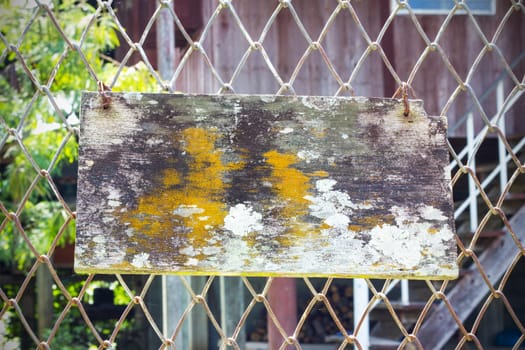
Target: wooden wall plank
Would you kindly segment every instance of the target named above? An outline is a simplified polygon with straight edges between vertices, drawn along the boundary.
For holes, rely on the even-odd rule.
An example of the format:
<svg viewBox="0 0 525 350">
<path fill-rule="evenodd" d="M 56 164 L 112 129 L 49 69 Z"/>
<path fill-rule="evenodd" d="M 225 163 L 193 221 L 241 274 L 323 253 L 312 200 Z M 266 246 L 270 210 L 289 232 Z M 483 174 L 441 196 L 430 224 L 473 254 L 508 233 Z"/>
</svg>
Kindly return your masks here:
<svg viewBox="0 0 525 350">
<path fill-rule="evenodd" d="M 80 146 L 76 268 L 79 272 L 137 272 L 209 274 L 353 276 L 381 276 L 450 278 L 456 276 L 453 211 L 449 184 L 450 176 L 445 170 L 449 155 L 445 144 L 446 122 L 445 117 L 427 117 L 420 101 L 413 102 L 410 117 L 403 116 L 403 104 L 398 100 L 357 98 L 242 96 L 196 96 L 133 93 L 113 94 L 110 108 L 103 110 L 98 93 L 86 93 L 83 97 Z"/>
</svg>

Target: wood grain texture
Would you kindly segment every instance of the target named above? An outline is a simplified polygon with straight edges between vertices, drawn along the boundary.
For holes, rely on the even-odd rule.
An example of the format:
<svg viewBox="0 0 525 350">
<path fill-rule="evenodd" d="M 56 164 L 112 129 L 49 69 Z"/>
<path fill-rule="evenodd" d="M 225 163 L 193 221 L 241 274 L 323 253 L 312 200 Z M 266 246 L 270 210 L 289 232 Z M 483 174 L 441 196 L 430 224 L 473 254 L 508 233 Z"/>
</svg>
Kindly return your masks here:
<svg viewBox="0 0 525 350">
<path fill-rule="evenodd" d="M 450 278 L 457 276 L 453 213 L 446 143 L 446 117 L 427 117 L 420 101 L 411 101 L 411 115 L 404 117 L 402 102 L 390 99 L 315 97 L 222 96 L 121 93 L 111 93 L 111 107 L 104 109 L 97 93 L 84 93 L 82 104 L 79 160 L 77 236 L 75 267 L 78 272 L 171 273 L 240 275 Z"/>
</svg>

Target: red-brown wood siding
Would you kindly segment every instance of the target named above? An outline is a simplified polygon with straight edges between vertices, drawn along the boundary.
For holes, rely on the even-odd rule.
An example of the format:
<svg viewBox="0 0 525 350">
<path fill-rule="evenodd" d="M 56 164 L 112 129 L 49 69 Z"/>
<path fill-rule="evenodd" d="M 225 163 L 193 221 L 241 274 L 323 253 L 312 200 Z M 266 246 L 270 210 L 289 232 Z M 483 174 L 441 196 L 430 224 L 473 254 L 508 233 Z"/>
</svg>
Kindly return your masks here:
<svg viewBox="0 0 525 350">
<path fill-rule="evenodd" d="M 450 136 L 461 137 L 465 135 L 465 126 L 454 127 L 470 109 L 474 114 L 477 132 L 484 125 L 471 95 L 463 90 L 445 111 L 446 106 L 458 83 L 437 50 L 428 54 L 411 83 L 417 97 L 425 100 L 425 108 L 430 115 L 445 114 L 449 117 Z M 226 9 L 222 11 L 201 43 L 224 83 L 229 83 L 236 68 L 249 45 L 230 11 Z M 282 80 L 288 82 L 308 45 L 289 9 L 283 9 L 263 41 L 264 49 Z M 330 62 L 345 83 L 368 45 L 348 10 L 342 10 L 321 43 Z M 465 81 L 474 62 L 485 45 L 469 16 L 459 15 L 453 18 L 437 43 L 461 79 Z M 409 16 L 399 15 L 394 20 L 380 44 L 401 80 L 408 80 L 426 45 Z M 490 119 L 497 110 L 495 84 L 502 78 L 506 97 L 515 85 L 504 69 L 497 51 L 488 51 L 471 75 L 470 85 L 478 98 L 487 93 L 481 103 L 486 114 Z M 318 50 L 313 51 L 299 71 L 292 87 L 298 95 L 332 95 L 340 88 Z M 394 79 L 383 63 L 378 51 L 372 51 L 352 83 L 356 95 L 371 96 L 391 96 L 397 87 Z M 275 93 L 280 87 L 264 60 L 260 51 L 254 51 L 232 86 L 236 93 Z M 516 63 L 512 70 L 519 80 L 525 73 L 525 59 L 514 63 L 519 56 L 525 56 L 525 24 L 522 13 L 516 11 L 509 18 L 495 43 L 509 64 Z M 222 87 L 212 74 L 200 53 L 193 53 L 176 83 L 176 89 L 187 92 L 216 93 Z M 118 16 L 132 39 L 138 41 L 157 5 L 157 0 L 143 1 L 116 1 Z M 311 39 L 316 41 L 327 20 L 337 5 L 337 1 L 305 0 L 294 0 L 293 5 Z M 252 40 L 257 41 L 268 19 L 278 5 L 278 1 L 233 1 L 233 5 Z M 175 10 L 195 38 L 199 38 L 199 31 L 216 9 L 218 3 L 212 0 L 192 1 L 175 1 Z M 359 19 L 373 42 L 391 11 L 386 1 L 372 0 L 351 2 Z M 475 16 L 476 21 L 489 42 L 493 40 L 493 36 L 509 8 L 509 3 L 497 0 L 497 13 L 493 16 Z M 519 113 L 525 106 L 525 99 L 521 98 L 506 114 L 508 135 L 515 135 L 525 133 L 525 123 L 520 123 Z M 430 41 L 434 41 L 447 16 L 416 16 Z M 144 49 L 152 64 L 156 66 L 155 29 L 154 25 L 144 44 Z M 181 35 L 177 32 L 178 60 L 186 50 Z M 116 52 L 117 58 L 122 58 L 128 49 L 126 44 Z M 133 64 L 141 59 L 136 52 L 129 63 Z"/>
</svg>

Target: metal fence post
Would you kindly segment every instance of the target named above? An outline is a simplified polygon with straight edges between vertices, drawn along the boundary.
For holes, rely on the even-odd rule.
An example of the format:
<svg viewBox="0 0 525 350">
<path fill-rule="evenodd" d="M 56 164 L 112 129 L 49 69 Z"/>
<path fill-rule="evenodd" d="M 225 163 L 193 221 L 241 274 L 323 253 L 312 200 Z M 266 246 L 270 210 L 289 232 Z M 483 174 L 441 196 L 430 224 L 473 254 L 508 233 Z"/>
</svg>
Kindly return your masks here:
<svg viewBox="0 0 525 350">
<path fill-rule="evenodd" d="M 365 280 L 357 278 L 353 280 L 354 300 L 353 312 L 354 318 L 354 332 L 355 332 L 363 313 L 366 309 L 369 301 L 369 292 L 367 284 Z M 361 346 L 361 350 L 368 350 L 370 341 L 369 328 L 369 318 L 368 313 L 364 318 L 358 333 L 357 338 Z M 359 349 L 356 345 L 354 349 Z"/>
<path fill-rule="evenodd" d="M 469 215 L 470 223 L 470 231 L 475 232 L 477 228 L 478 224 L 478 209 L 477 205 L 478 197 L 476 191 L 476 185 L 474 180 L 470 174 L 468 178 L 469 200 L 468 198 L 469 203 L 470 217 Z M 476 167 L 476 163 L 474 150 L 475 144 L 475 135 L 474 118 L 472 113 L 469 113 L 467 117 L 466 126 L 466 136 L 467 140 L 468 156 L 468 163 L 471 168 L 475 171 Z"/>
<path fill-rule="evenodd" d="M 499 137 L 498 140 L 498 156 L 500 171 L 500 191 L 503 191 L 508 181 L 508 168 L 506 156 L 507 151 L 503 142 Z M 506 135 L 505 114 L 502 110 L 504 102 L 504 84 L 501 79 L 498 83 L 496 93 L 496 104 L 497 110 L 496 114 L 503 113 L 499 118 L 497 125 L 501 130 L 504 136 Z"/>
</svg>

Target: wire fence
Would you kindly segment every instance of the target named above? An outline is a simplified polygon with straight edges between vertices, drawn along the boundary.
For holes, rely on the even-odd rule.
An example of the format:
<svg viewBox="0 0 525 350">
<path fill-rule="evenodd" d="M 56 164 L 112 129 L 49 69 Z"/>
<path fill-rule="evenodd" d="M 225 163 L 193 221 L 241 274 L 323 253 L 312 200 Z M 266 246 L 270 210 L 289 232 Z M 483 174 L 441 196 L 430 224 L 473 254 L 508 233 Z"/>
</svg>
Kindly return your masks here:
<svg viewBox="0 0 525 350">
<path fill-rule="evenodd" d="M 0 103 L 0 162 L 2 190 L 0 194 L 1 324 L 6 328 L 0 346 L 16 348 L 75 348 L 248 349 L 280 348 L 313 349 L 387 348 L 426 349 L 451 348 L 519 348 L 525 339 L 523 285 L 518 276 L 523 272 L 524 204 L 523 121 L 525 78 L 524 46 L 525 6 L 522 1 L 487 1 L 489 14 L 479 14 L 475 1 L 451 1 L 451 7 L 438 14 L 420 13 L 406 1 L 245 1 L 151 1 L 148 12 L 143 2 L 95 1 L 34 1 L 3 2 L 0 38 L 0 59 L 2 92 Z M 60 258 L 74 237 L 76 158 L 80 90 L 158 92 L 291 94 L 346 95 L 391 97 L 402 85 L 409 96 L 424 99 L 429 114 L 447 115 L 452 132 L 449 144 L 456 215 L 458 264 L 462 272 L 458 281 L 417 281 L 373 280 L 253 278 L 77 275 Z M 276 289 L 293 286 L 298 312 L 282 316 L 286 306 L 271 298 Z"/>
</svg>

